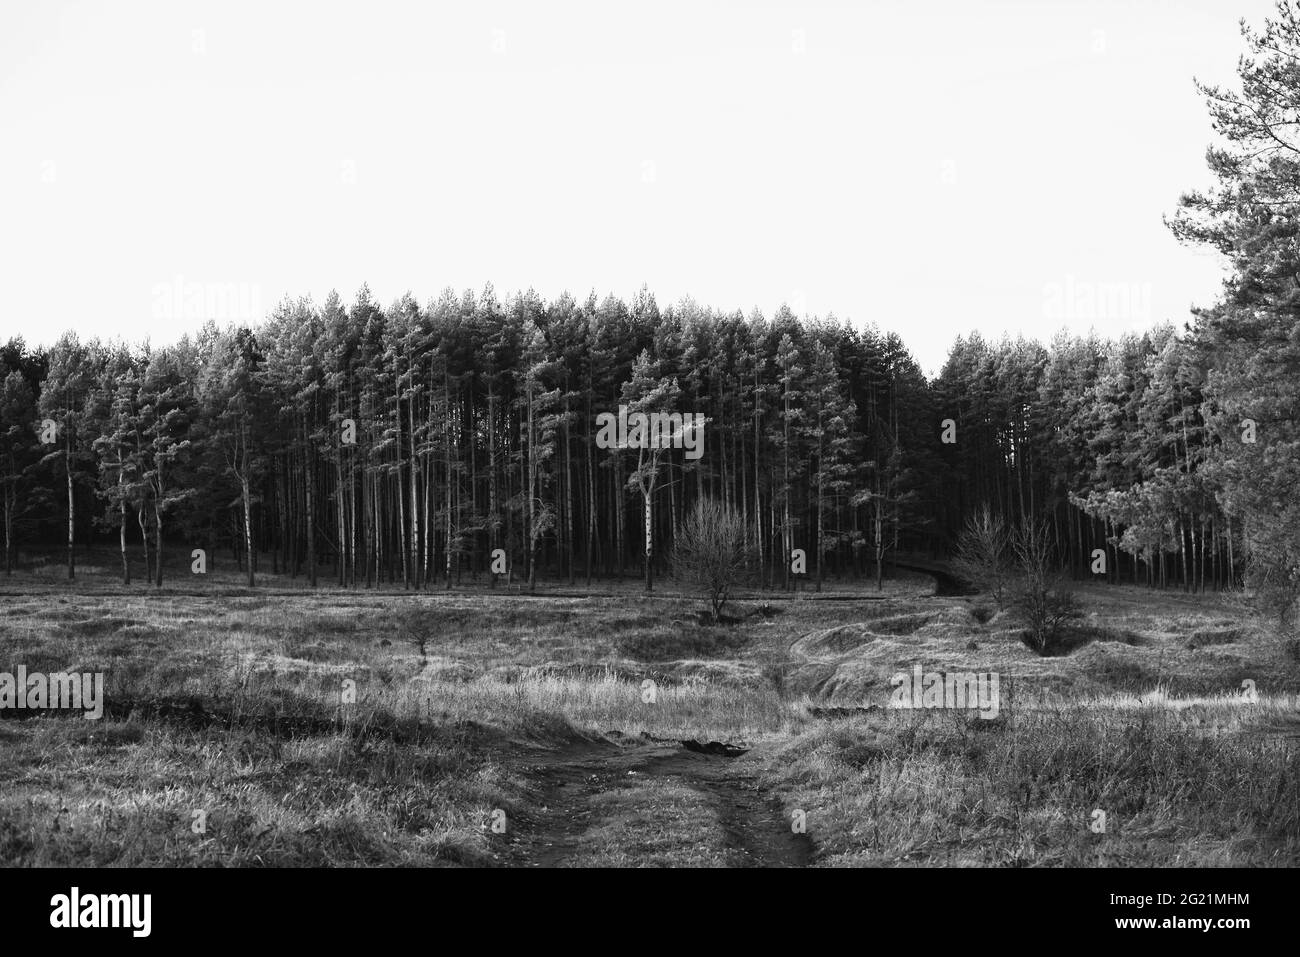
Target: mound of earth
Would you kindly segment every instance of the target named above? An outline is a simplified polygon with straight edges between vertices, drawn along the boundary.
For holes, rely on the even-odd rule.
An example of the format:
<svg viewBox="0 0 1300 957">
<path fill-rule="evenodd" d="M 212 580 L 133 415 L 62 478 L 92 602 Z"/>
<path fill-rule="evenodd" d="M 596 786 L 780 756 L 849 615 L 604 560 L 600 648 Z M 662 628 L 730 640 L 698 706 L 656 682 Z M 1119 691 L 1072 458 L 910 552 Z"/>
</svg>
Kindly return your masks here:
<svg viewBox="0 0 1300 957">
<path fill-rule="evenodd" d="M 743 662 L 689 659 L 665 665 L 665 669 L 674 679 L 684 683 L 695 682 L 702 682 L 739 688 L 760 688 L 769 681 L 757 667 Z"/>
<path fill-rule="evenodd" d="M 875 633 L 894 637 L 910 635 L 936 620 L 937 615 L 933 612 L 899 615 L 877 620 L 872 622 L 872 629 Z"/>
<path fill-rule="evenodd" d="M 977 623 L 973 621 L 967 609 L 963 606 L 947 606 L 922 616 L 899 616 L 904 617 L 924 617 L 925 620 L 913 627 L 906 621 L 893 626 L 901 630 L 887 633 L 901 636 L 914 636 L 920 638 L 930 638 L 959 640 L 963 643 L 971 637 L 986 632 L 987 627 L 983 629 L 976 627 Z"/>
<path fill-rule="evenodd" d="M 431 659 L 419 677 L 424 679 L 445 682 L 467 682 L 473 680 L 478 676 L 475 668 L 466 663 L 449 659 Z"/>
<path fill-rule="evenodd" d="M 871 703 L 880 704 L 886 703 L 891 689 L 889 681 L 895 670 L 882 670 L 878 664 L 853 661 L 840 666 L 817 687 L 814 696 L 819 700 L 831 705 L 837 704 L 859 706 Z"/>
<path fill-rule="evenodd" d="M 869 703 L 883 704 L 887 699 L 888 682 L 893 672 L 876 664 L 850 660 L 841 664 L 811 663 L 794 666 L 783 677 L 783 692 L 790 697 L 805 696 L 823 705 L 863 706 Z"/>
<path fill-rule="evenodd" d="M 1138 646 L 1144 643 L 1142 636 L 1134 632 L 1088 623 L 1080 623 L 1063 626 L 1045 648 L 1038 648 L 1027 631 L 1021 632 L 1021 641 L 1029 648 L 1044 657 L 1062 657 L 1070 655 L 1093 643 L 1112 643 L 1130 646 Z"/>
<path fill-rule="evenodd" d="M 793 650 L 797 653 L 809 657 L 836 656 L 845 654 L 877 640 L 879 636 L 865 623 L 856 623 L 838 626 L 810 633 L 797 641 Z"/>
</svg>

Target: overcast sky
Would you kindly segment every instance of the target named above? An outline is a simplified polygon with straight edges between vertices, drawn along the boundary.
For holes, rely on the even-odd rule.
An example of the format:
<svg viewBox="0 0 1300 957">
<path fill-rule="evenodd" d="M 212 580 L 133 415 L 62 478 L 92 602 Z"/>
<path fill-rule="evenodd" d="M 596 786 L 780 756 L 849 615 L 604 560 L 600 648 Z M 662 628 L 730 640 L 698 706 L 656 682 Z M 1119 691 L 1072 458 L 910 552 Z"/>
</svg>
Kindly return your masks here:
<svg viewBox="0 0 1300 957">
<path fill-rule="evenodd" d="M 175 2 L 64 3 L 6 0 L 0 5 L 0 335 L 47 343 L 63 330 L 164 342 L 203 321 L 185 306 L 205 298 L 227 319 L 261 318 L 284 293 L 352 296 L 365 281 L 384 303 L 410 288 L 423 302 L 447 286 L 587 293 L 632 295 L 645 282 L 663 306 L 685 295 L 725 309 L 826 313 L 900 332 L 926 370 L 936 372 L 957 333 L 1050 335 L 1063 325 L 1110 335 L 1188 316 L 1188 306 L 1213 299 L 1222 275 L 1214 255 L 1178 246 L 1161 221 L 1184 189 L 1208 183 L 1203 158 L 1212 131 L 1191 79 L 1230 81 L 1241 47 L 1237 19 L 1259 22 L 1268 0 L 1178 0 L 1174 2 L 883 2 L 395 3 Z"/>
</svg>

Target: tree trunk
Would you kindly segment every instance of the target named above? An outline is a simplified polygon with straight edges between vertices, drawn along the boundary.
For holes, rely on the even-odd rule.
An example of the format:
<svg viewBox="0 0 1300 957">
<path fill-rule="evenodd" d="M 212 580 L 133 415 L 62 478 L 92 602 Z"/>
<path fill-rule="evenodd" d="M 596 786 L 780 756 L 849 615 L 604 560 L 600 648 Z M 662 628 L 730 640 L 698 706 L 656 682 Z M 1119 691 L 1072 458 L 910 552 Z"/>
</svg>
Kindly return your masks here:
<svg viewBox="0 0 1300 957">
<path fill-rule="evenodd" d="M 314 526 L 314 470 L 308 437 L 304 447 L 304 468 L 306 479 L 305 487 L 306 499 L 305 503 L 306 521 L 306 544 L 310 586 L 314 589 L 317 585 L 317 574 Z M 304 419 L 304 432 L 306 432 L 306 424 Z"/>
<path fill-rule="evenodd" d="M 586 583 L 589 588 L 592 582 L 593 554 L 596 532 L 596 494 L 593 443 L 587 442 L 587 459 L 588 518 L 587 539 L 587 553 L 585 557 L 586 571 Z M 588 409 L 587 421 L 592 422 L 590 396 L 587 403 Z"/>
<path fill-rule="evenodd" d="M 782 532 L 784 579 L 784 587 L 788 592 L 791 584 L 790 577 L 793 545 L 790 517 L 790 489 L 789 446 L 790 440 L 789 417 L 790 407 L 789 388 L 787 379 L 784 401 L 783 442 L 783 523 Z"/>
<path fill-rule="evenodd" d="M 824 545 L 823 541 L 824 527 L 824 486 L 822 474 L 823 470 L 823 462 L 819 460 L 817 496 L 817 527 L 816 536 L 817 558 L 817 571 L 816 592 L 820 593 L 822 590 L 824 577 L 823 568 L 823 553 Z"/>
<path fill-rule="evenodd" d="M 569 420 L 569 398 L 566 390 L 565 403 L 564 439 L 565 469 L 564 473 L 565 489 L 565 523 L 563 527 L 566 529 L 566 563 L 568 567 L 568 581 L 571 586 L 575 584 L 575 548 L 574 544 L 575 528 L 573 513 L 573 461 Z"/>
<path fill-rule="evenodd" d="M 160 496 L 156 496 L 154 505 L 155 523 L 155 554 L 156 587 L 161 588 L 163 584 L 163 526 L 159 501 Z"/>
<path fill-rule="evenodd" d="M 75 577 L 74 540 L 75 515 L 73 468 L 69 430 L 65 426 L 65 460 L 67 479 L 68 522 L 67 529 L 67 566 L 68 580 L 72 581 Z"/>
<path fill-rule="evenodd" d="M 452 425 L 448 360 L 444 365 L 444 391 L 445 419 L 444 434 L 446 497 L 446 513 L 444 586 L 446 590 L 450 590 L 453 559 L 454 531 L 454 492 L 456 484 L 453 480 L 453 457 L 452 444 L 454 440 Z"/>
<path fill-rule="evenodd" d="M 876 575 L 877 591 L 883 591 L 883 559 L 884 549 L 883 526 L 883 517 L 880 505 L 881 500 L 878 496 L 874 501 L 873 527 L 874 535 Z"/>
<path fill-rule="evenodd" d="M 250 588 L 255 587 L 255 572 L 252 557 L 254 553 L 251 526 L 251 500 L 249 483 L 246 469 L 241 479 L 241 485 L 243 506 L 245 547 L 249 557 L 247 564 L 247 583 Z"/>
<path fill-rule="evenodd" d="M 535 591 L 536 577 L 536 516 L 535 512 L 536 502 L 535 426 L 533 400 L 533 384 L 531 378 L 527 385 L 527 433 L 528 437 L 527 466 L 527 486 L 528 502 L 527 513 L 528 567 L 528 585 L 530 594 Z"/>
<path fill-rule="evenodd" d="M 421 528 L 417 487 L 420 457 L 417 448 L 415 401 L 415 370 L 412 368 L 412 388 L 408 403 L 408 419 L 410 430 L 410 468 L 409 483 L 411 526 L 410 551 L 411 571 L 414 587 L 418 590 L 422 585 L 421 550 Z"/>
<path fill-rule="evenodd" d="M 760 487 L 760 438 L 761 410 L 759 402 L 759 373 L 758 362 L 759 350 L 756 344 L 753 384 L 754 415 L 753 422 L 754 446 L 754 505 L 755 537 L 758 554 L 759 579 L 760 589 L 765 588 L 765 549 L 763 548 Z"/>
<path fill-rule="evenodd" d="M 127 510 L 126 499 L 124 494 L 119 501 L 120 513 L 119 533 L 121 558 L 123 573 L 123 584 L 130 586 L 130 571 L 127 548 Z M 119 489 L 122 485 L 122 475 L 119 470 Z"/>
<path fill-rule="evenodd" d="M 1226 527 L 1227 550 L 1228 566 L 1228 583 L 1230 588 L 1235 587 L 1236 580 L 1235 563 L 1232 532 L 1232 524 L 1230 515 L 1225 515 Z"/>
<path fill-rule="evenodd" d="M 653 583 L 651 562 L 652 556 L 652 491 L 645 491 L 644 496 L 645 528 L 645 590 L 649 593 L 653 588 Z"/>
<path fill-rule="evenodd" d="M 145 578 L 146 584 L 152 581 L 153 573 L 147 526 L 145 518 L 145 507 L 142 501 L 137 513 L 137 518 L 142 537 L 142 548 L 143 556 L 146 567 L 146 574 Z"/>
<path fill-rule="evenodd" d="M 13 555 L 12 531 L 13 525 L 13 513 L 15 502 L 15 496 L 6 488 L 5 501 L 5 568 L 6 578 L 12 575 Z"/>
</svg>

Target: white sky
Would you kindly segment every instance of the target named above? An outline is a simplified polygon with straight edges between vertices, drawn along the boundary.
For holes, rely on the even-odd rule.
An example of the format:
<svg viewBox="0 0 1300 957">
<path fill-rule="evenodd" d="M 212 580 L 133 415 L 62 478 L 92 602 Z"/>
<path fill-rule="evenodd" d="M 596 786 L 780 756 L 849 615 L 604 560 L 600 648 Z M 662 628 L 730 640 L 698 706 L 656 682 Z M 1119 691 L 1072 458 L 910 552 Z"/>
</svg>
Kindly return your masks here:
<svg viewBox="0 0 1300 957">
<path fill-rule="evenodd" d="M 384 303 L 410 288 L 423 302 L 446 286 L 515 290 L 632 295 L 644 281 L 664 305 L 688 293 L 702 304 L 772 313 L 779 304 L 899 331 L 927 371 L 937 371 L 956 333 L 1024 333 L 1046 339 L 1062 324 L 1109 334 L 1188 316 L 1188 305 L 1212 300 L 1221 276 L 1214 255 L 1180 247 L 1161 223 L 1183 190 L 1208 182 L 1202 156 L 1212 132 L 1191 78 L 1229 81 L 1242 46 L 1236 20 L 1260 21 L 1270 0 L 1181 0 L 1177 2 L 878 2 L 400 3 L 174 2 L 63 3 L 2 0 L 0 27 L 0 333 L 48 343 L 63 330 L 166 342 L 202 319 L 168 314 L 175 296 L 230 287 L 243 294 L 216 319 L 262 317 L 284 293 L 351 297 L 364 281 Z"/>
</svg>

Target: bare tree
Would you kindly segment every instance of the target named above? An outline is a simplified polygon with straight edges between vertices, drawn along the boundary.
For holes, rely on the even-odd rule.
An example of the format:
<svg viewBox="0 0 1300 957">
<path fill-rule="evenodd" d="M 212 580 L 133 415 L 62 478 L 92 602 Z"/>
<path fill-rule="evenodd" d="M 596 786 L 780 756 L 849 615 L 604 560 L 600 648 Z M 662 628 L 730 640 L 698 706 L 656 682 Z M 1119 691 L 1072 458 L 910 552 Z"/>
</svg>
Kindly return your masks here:
<svg viewBox="0 0 1300 957">
<path fill-rule="evenodd" d="M 734 589 L 746 580 L 754 566 L 743 515 L 712 498 L 704 498 L 699 500 L 678 530 L 671 556 L 675 576 L 694 585 L 708 597 L 713 622 L 719 621 L 723 607 Z"/>
<path fill-rule="evenodd" d="M 1014 573 L 1012 554 L 1011 536 L 1003 519 L 994 515 L 987 503 L 976 513 L 969 517 L 959 538 L 956 551 L 951 563 L 954 572 L 959 578 L 993 598 L 999 609 L 1005 607 Z"/>
<path fill-rule="evenodd" d="M 1051 525 L 1037 520 L 1028 520 L 1011 536 L 1020 576 L 1013 586 L 1012 604 L 1023 615 L 1028 626 L 1028 638 L 1040 655 L 1046 653 L 1055 642 L 1063 624 L 1081 616 L 1081 610 L 1074 594 L 1069 588 L 1058 560 Z"/>
</svg>

